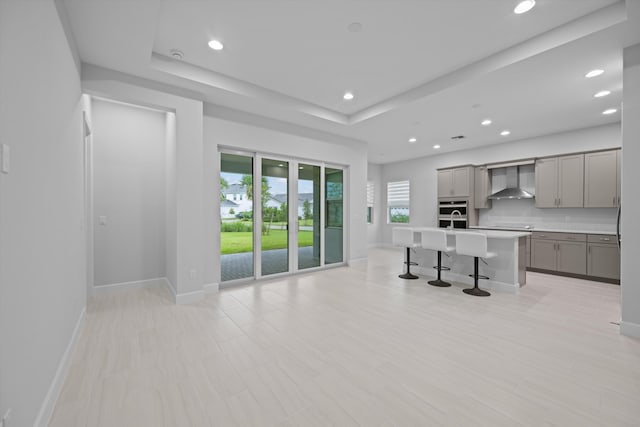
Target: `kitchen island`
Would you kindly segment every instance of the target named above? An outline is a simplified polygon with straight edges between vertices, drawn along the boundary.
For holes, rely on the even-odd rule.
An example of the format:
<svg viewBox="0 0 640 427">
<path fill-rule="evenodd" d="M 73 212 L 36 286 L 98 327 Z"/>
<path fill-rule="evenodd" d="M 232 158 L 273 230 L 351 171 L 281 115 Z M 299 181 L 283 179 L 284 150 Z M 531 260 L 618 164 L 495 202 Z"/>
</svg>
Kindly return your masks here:
<svg viewBox="0 0 640 427">
<path fill-rule="evenodd" d="M 459 232 L 475 232 L 487 235 L 488 245 L 488 251 L 497 253 L 497 257 L 487 260 L 487 265 L 480 263 L 481 274 L 489 276 L 489 280 L 481 280 L 479 287 L 483 288 L 517 293 L 520 287 L 526 285 L 526 238 L 531 232 L 521 231 L 479 230 L 461 229 L 457 230 L 446 229 L 449 246 L 455 246 L 455 235 Z M 450 257 L 442 256 L 442 265 L 452 269 L 443 273 L 443 280 L 473 285 L 473 279 L 467 275 L 473 274 L 473 258 L 452 253 Z M 417 255 L 415 259 L 419 266 L 416 271 L 424 275 L 433 276 L 436 272 L 430 267 L 436 265 L 437 252 L 425 249 L 417 249 Z M 430 229 L 434 227 L 418 227 L 413 228 L 416 240 L 419 241 L 421 231 Z"/>
</svg>

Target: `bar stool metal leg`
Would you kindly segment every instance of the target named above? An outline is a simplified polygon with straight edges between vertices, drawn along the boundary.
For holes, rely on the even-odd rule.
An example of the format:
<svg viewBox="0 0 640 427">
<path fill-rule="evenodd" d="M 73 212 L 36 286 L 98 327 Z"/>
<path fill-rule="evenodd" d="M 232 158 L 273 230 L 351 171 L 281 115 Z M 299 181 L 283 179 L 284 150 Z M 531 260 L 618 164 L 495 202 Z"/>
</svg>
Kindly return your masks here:
<svg viewBox="0 0 640 427">
<path fill-rule="evenodd" d="M 474 256 L 474 275 L 468 275 L 474 278 L 474 287 L 470 288 L 462 289 L 464 293 L 475 296 L 481 296 L 483 297 L 492 295 L 488 292 L 483 290 L 478 287 L 478 282 L 479 278 L 488 279 L 488 277 L 479 275 L 479 258 Z"/>
<path fill-rule="evenodd" d="M 406 249 L 406 259 L 405 264 L 407 264 L 407 272 L 404 274 L 399 275 L 398 277 L 405 279 L 418 279 L 419 277 L 415 275 L 413 275 L 410 271 L 410 267 L 412 264 L 410 258 L 410 252 L 411 250 L 408 246 Z M 414 263 L 413 263 L 413 265 L 418 265 Z"/>
<path fill-rule="evenodd" d="M 437 266 L 435 267 L 437 270 L 437 279 L 435 280 L 428 281 L 427 283 L 433 286 L 440 287 L 450 287 L 451 283 L 441 280 L 441 271 L 444 270 L 449 270 L 449 268 L 447 267 L 442 267 L 441 260 L 442 262 L 442 252 L 438 250 L 437 255 Z"/>
</svg>

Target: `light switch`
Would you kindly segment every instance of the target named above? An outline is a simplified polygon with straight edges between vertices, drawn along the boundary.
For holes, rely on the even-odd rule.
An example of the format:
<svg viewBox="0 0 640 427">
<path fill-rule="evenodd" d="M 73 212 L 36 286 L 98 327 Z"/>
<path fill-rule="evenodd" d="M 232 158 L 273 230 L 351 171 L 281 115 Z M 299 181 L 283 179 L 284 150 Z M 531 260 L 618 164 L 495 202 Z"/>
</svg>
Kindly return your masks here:
<svg viewBox="0 0 640 427">
<path fill-rule="evenodd" d="M 3 144 L 2 143 L 0 152 L 1 156 L 0 168 L 2 173 L 8 174 L 10 171 L 10 148 L 7 144 Z"/>
<path fill-rule="evenodd" d="M 99 225 L 106 225 L 107 223 L 107 217 L 105 216 L 99 216 Z"/>
</svg>

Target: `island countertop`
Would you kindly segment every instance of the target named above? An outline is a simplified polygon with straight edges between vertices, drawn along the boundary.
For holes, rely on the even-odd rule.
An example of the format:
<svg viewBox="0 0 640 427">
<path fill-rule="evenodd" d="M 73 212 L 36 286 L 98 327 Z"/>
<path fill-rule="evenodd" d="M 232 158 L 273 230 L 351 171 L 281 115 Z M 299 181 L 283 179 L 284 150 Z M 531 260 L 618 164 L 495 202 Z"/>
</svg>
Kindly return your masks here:
<svg viewBox="0 0 640 427">
<path fill-rule="evenodd" d="M 459 232 L 472 232 L 486 235 L 488 239 L 516 239 L 521 237 L 525 237 L 529 236 L 532 232 L 524 231 L 514 231 L 494 230 L 472 229 L 446 229 L 431 227 L 417 227 L 413 228 L 413 232 L 420 232 L 424 230 L 432 230 L 434 229 L 443 230 L 450 236 L 455 236 Z"/>
</svg>

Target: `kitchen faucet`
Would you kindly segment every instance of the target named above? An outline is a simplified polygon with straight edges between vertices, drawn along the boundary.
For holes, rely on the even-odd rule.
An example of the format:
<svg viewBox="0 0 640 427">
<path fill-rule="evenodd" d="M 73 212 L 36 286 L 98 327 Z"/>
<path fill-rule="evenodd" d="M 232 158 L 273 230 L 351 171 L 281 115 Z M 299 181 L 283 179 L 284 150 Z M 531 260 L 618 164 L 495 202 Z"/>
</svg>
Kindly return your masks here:
<svg viewBox="0 0 640 427">
<path fill-rule="evenodd" d="M 462 217 L 462 215 L 460 211 L 459 210 L 455 210 L 451 212 L 450 217 L 450 224 L 449 228 L 453 229 L 454 227 L 453 219 L 455 214 L 457 213 L 460 216 L 458 217 Z"/>
</svg>

